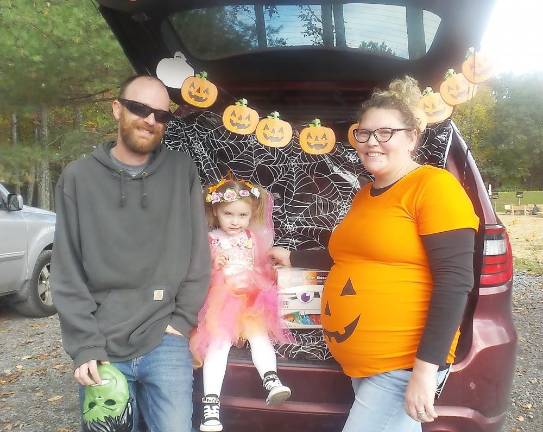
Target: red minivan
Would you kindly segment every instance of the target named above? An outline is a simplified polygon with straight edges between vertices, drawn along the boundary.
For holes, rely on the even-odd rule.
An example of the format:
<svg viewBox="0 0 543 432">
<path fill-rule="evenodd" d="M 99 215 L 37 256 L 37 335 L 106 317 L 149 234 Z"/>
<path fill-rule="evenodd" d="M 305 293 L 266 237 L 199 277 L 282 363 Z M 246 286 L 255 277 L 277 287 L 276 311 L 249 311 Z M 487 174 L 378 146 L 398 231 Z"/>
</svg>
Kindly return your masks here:
<svg viewBox="0 0 543 432">
<path fill-rule="evenodd" d="M 329 233 L 343 216 L 366 174 L 347 140 L 347 130 L 356 117 L 357 107 L 372 90 L 408 73 L 423 86 L 438 87 L 447 68 L 459 69 L 469 46 L 478 46 L 495 0 L 274 0 L 98 0 L 99 8 L 137 72 L 155 75 L 159 62 L 181 52 L 192 69 L 206 72 L 219 89 L 218 101 L 207 111 L 189 107 L 181 101 L 179 88 L 170 88 L 171 100 L 179 104 L 178 119 L 169 125 L 165 141 L 170 148 L 190 153 L 199 168 L 203 183 L 213 182 L 230 170 L 236 175 L 262 184 L 275 195 L 274 217 L 277 244 L 300 249 L 326 247 Z M 476 279 L 465 314 L 455 361 L 445 389 L 437 403 L 438 421 L 422 426 L 425 432 L 498 432 L 504 422 L 514 368 L 517 338 L 512 322 L 511 293 L 513 275 L 511 249 L 505 229 L 495 214 L 478 169 L 463 136 L 450 119 L 427 128 L 416 160 L 448 169 L 463 183 L 481 221 L 474 262 Z M 281 375 L 292 390 L 292 399 L 277 407 L 267 407 L 261 382 L 245 347 L 232 349 L 221 398 L 223 423 L 226 431 L 340 431 L 353 398 L 350 382 L 327 352 L 318 324 L 292 330 L 297 343 L 277 347 Z M 262 117 L 277 110 L 298 132 L 316 117 L 336 132 L 336 148 L 327 155 L 311 156 L 300 150 L 297 131 L 286 148 L 263 147 L 252 135 L 233 135 L 222 126 L 221 117 L 224 108 L 243 96 Z M 195 425 L 199 423 L 201 383 L 197 372 L 195 387 Z"/>
</svg>

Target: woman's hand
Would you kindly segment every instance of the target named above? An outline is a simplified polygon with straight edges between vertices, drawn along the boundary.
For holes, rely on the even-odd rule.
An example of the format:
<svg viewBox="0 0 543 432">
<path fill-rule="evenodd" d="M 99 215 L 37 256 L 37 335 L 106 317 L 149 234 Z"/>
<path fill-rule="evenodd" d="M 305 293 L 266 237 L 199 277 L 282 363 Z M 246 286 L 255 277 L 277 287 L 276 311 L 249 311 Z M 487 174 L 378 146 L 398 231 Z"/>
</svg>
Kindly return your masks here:
<svg viewBox="0 0 543 432">
<path fill-rule="evenodd" d="M 276 264 L 284 266 L 291 267 L 290 256 L 291 252 L 283 247 L 272 247 L 269 252 L 269 255 L 272 260 L 274 264 Z"/>
<path fill-rule="evenodd" d="M 415 420 L 422 423 L 427 422 L 432 422 L 438 417 L 434 407 L 435 394 L 437 386 L 436 378 L 438 366 L 416 358 L 412 375 L 409 381 L 406 391 L 404 405 L 407 414 Z"/>
</svg>

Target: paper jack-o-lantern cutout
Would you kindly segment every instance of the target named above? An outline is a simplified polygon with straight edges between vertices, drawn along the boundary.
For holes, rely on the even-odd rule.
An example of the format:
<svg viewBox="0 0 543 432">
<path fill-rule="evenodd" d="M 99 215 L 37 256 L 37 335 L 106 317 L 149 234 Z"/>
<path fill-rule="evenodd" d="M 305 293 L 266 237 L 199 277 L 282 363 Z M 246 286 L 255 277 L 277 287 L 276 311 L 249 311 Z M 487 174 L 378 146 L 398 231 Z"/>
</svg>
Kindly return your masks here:
<svg viewBox="0 0 543 432">
<path fill-rule="evenodd" d="M 462 71 L 466 79 L 472 83 L 477 84 L 485 81 L 493 75 L 493 66 L 487 56 L 482 53 L 476 53 L 474 48 L 470 48 L 468 51 L 467 57 L 462 66 Z"/>
<path fill-rule="evenodd" d="M 188 77 L 183 83 L 181 89 L 181 93 L 183 100 L 191 105 L 201 108 L 208 108 L 216 101 L 218 94 L 217 87 L 207 79 L 207 73 L 203 71 L 192 77 Z"/>
<path fill-rule="evenodd" d="M 247 99 L 240 99 L 233 105 L 228 106 L 223 113 L 223 123 L 226 129 L 237 134 L 245 135 L 253 133 L 255 130 L 259 121 L 259 116 L 257 112 L 247 106 Z"/>
<path fill-rule="evenodd" d="M 355 138 L 354 135 L 354 130 L 357 129 L 359 124 L 357 123 L 355 123 L 350 126 L 347 134 L 348 136 L 348 141 L 352 147 L 356 148 L 359 143 L 358 142 Z"/>
<path fill-rule="evenodd" d="M 438 123 L 448 118 L 452 113 L 453 107 L 445 103 L 439 92 L 435 94 L 429 86 L 423 91 L 423 96 L 419 103 L 419 107 L 424 111 L 428 124 Z"/>
<path fill-rule="evenodd" d="M 255 133 L 258 141 L 263 145 L 271 147 L 276 147 L 278 148 L 286 146 L 291 140 L 292 136 L 292 128 L 289 123 L 280 119 L 278 112 L 272 112 L 269 116 L 260 120 L 256 128 Z"/>
<path fill-rule="evenodd" d="M 463 74 L 457 74 L 453 69 L 449 69 L 445 76 L 445 80 L 440 87 L 440 93 L 444 101 L 449 105 L 454 106 L 465 102 L 471 99 L 474 95 L 476 90 L 476 86 L 468 81 Z"/>
<path fill-rule="evenodd" d="M 335 135 L 332 129 L 322 126 L 319 119 L 316 119 L 300 132 L 299 140 L 302 150 L 309 154 L 316 155 L 320 155 L 328 153 L 335 147 Z"/>
<path fill-rule="evenodd" d="M 333 343 L 341 344 L 349 340 L 354 333 L 358 325 L 360 318 L 360 313 L 357 309 L 358 305 L 356 301 L 353 301 L 353 296 L 357 295 L 350 279 L 348 279 L 340 293 L 332 295 L 329 294 L 325 302 L 322 306 L 322 324 L 324 337 L 329 345 Z"/>
<path fill-rule="evenodd" d="M 110 364 L 100 364 L 97 369 L 103 384 L 85 386 L 84 399 L 82 410 L 85 431 L 92 430 L 131 430 L 133 421 L 127 380 L 122 373 L 114 366 Z"/>
<path fill-rule="evenodd" d="M 184 56 L 181 52 L 175 52 L 174 57 L 172 58 L 164 58 L 157 64 L 156 73 L 157 77 L 167 86 L 173 88 L 180 88 L 185 79 L 194 75 L 194 71 L 192 67 L 188 65 Z"/>
</svg>

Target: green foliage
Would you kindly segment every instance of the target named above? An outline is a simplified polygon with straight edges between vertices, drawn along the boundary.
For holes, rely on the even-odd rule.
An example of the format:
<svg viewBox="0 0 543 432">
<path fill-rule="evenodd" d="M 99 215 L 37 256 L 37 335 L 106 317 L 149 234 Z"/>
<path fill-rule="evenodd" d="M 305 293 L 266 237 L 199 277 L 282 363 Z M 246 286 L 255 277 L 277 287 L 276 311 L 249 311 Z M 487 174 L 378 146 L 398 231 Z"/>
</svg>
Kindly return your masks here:
<svg viewBox="0 0 543 432">
<path fill-rule="evenodd" d="M 47 160 L 54 172 L 58 174 L 67 163 L 85 154 L 89 154 L 95 145 L 106 140 L 113 140 L 116 136 L 116 124 L 111 115 L 110 103 L 106 102 L 88 104 L 83 107 L 82 112 L 83 122 L 80 128 L 73 128 L 74 113 L 71 107 L 58 107 L 50 111 L 50 131 L 46 147 L 38 145 L 32 128 L 36 126 L 36 115 L 32 112 L 26 112 L 19 116 L 19 123 L 22 127 L 20 132 L 21 138 L 19 143 L 16 147 L 5 141 L 0 143 L 0 181 L 14 185 L 35 181 L 36 174 L 35 169 L 39 161 Z M 5 118 L 1 117 L 0 125 L 6 124 Z M 57 181 L 55 175 L 53 182 Z M 4 129 L 10 130 L 8 126 Z"/>
<path fill-rule="evenodd" d="M 378 54 L 388 56 L 396 56 L 395 52 L 384 42 L 379 43 L 374 41 L 363 41 L 359 47 L 367 51 Z"/>
<path fill-rule="evenodd" d="M 527 188 L 539 188 L 543 186 L 543 75 L 527 75 L 520 77 L 509 76 L 498 81 L 494 87 L 496 95 L 496 128 L 492 137 L 499 154 L 498 163 L 505 168 L 500 180 L 505 184 L 518 187 L 522 185 Z"/>
<path fill-rule="evenodd" d="M 33 184 L 39 174 L 38 168 L 43 168 L 43 161 L 47 161 L 53 184 L 66 163 L 91 150 L 92 146 L 109 138 L 116 129 L 111 114 L 110 102 L 121 80 L 132 73 L 131 67 L 109 28 L 91 1 L 78 2 L 65 0 L 47 1 L 21 0 L 0 0 L 0 26 L 2 33 L 0 40 L 0 55 L 3 60 L 0 65 L 0 180 L 11 185 Z M 16 148 L 11 141 L 11 113 L 17 114 L 18 141 Z M 40 107 L 47 107 L 48 124 L 41 125 Z M 41 139 L 39 133 L 45 125 L 48 132 L 47 139 Z"/>
<path fill-rule="evenodd" d="M 491 81 L 488 86 L 481 86 L 477 94 L 471 101 L 456 108 L 453 118 L 466 140 L 471 146 L 474 155 L 486 183 L 490 183 L 501 189 L 523 188 L 528 189 L 543 189 L 543 183 L 543 101 L 543 75 L 525 75 L 523 76 L 507 76 Z"/>
<path fill-rule="evenodd" d="M 1 109 L 5 112 L 16 108 L 82 101 L 117 86 L 119 77 L 130 74 L 130 68 L 126 59 L 108 27 L 91 2 L 58 1 L 0 0 L 0 26 L 2 33 L 0 40 L 0 51 L 3 60 L 0 64 L 0 99 L 2 103 Z"/>
</svg>

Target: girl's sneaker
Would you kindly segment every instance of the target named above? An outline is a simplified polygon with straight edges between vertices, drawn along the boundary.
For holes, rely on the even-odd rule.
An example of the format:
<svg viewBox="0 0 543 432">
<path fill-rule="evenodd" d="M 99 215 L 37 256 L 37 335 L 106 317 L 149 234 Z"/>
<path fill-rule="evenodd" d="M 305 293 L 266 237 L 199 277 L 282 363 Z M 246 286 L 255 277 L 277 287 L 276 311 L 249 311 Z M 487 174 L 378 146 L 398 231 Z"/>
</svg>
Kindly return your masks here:
<svg viewBox="0 0 543 432">
<path fill-rule="evenodd" d="M 202 398 L 203 408 L 202 418 L 200 427 L 200 431 L 205 432 L 219 432 L 223 430 L 223 427 L 221 423 L 219 418 L 220 404 L 219 397 L 215 394 L 209 394 Z"/>
<path fill-rule="evenodd" d="M 268 391 L 268 395 L 266 399 L 266 404 L 271 405 L 279 404 L 287 400 L 291 395 L 291 391 L 288 387 L 283 385 L 275 371 L 269 371 L 264 374 L 263 381 L 263 385 L 266 391 Z"/>
</svg>

